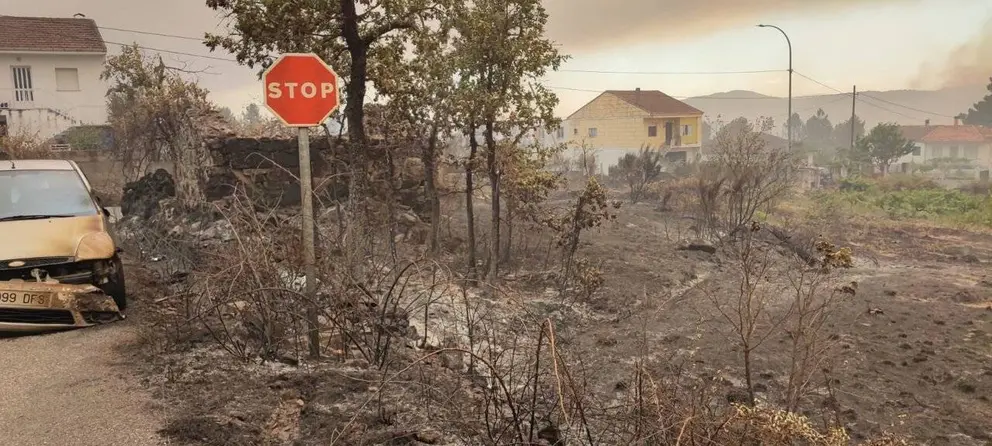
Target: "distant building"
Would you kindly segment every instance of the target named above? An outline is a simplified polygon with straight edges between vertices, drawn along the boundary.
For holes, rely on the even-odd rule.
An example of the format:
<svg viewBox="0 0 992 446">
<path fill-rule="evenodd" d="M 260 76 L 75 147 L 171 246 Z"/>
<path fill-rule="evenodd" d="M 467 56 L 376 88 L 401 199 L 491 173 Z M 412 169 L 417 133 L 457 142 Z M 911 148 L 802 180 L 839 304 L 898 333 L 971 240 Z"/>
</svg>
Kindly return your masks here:
<svg viewBox="0 0 992 446">
<path fill-rule="evenodd" d="M 973 125 L 962 125 L 956 118 L 954 125 L 931 125 L 901 126 L 903 137 L 916 142 L 916 151 L 901 158 L 890 168 L 890 172 L 909 172 L 920 166 L 944 164 L 958 167 L 952 169 L 964 176 L 987 180 L 992 169 L 992 128 Z"/>
<path fill-rule="evenodd" d="M 569 143 L 574 146 L 585 144 L 595 150 L 603 172 L 625 154 L 638 150 L 642 147 L 664 150 L 671 161 L 693 162 L 698 161 L 701 155 L 701 128 L 703 112 L 660 91 L 635 89 L 637 90 L 607 90 L 563 120 L 562 126 L 554 134 L 541 136 L 545 141 Z"/>
<path fill-rule="evenodd" d="M 9 134 L 35 134 L 42 139 L 48 139 L 74 126 L 92 124 L 97 126 L 107 122 L 105 99 L 106 85 L 100 78 L 107 50 L 96 23 L 87 18 L 56 18 L 0 16 L 0 115 L 5 116 Z"/>
</svg>

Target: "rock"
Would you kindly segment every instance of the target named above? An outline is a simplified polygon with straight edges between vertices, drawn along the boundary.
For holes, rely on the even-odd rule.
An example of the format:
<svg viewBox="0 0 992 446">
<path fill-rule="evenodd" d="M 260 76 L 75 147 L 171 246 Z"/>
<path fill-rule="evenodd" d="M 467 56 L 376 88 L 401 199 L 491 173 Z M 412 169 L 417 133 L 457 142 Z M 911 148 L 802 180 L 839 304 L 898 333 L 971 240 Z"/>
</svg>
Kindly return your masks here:
<svg viewBox="0 0 992 446">
<path fill-rule="evenodd" d="M 121 201 L 121 212 L 123 216 L 134 216 L 146 220 L 151 218 L 160 208 L 160 200 L 176 197 L 175 181 L 170 173 L 163 169 L 159 169 L 151 174 L 145 176 L 135 182 L 127 183 L 124 188 L 124 192 Z"/>
</svg>

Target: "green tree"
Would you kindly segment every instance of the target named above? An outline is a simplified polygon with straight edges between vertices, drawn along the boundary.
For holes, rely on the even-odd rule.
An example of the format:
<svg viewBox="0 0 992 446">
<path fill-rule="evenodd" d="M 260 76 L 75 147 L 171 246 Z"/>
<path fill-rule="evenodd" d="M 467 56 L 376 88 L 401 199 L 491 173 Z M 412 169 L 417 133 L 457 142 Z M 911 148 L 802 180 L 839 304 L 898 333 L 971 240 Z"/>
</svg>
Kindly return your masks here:
<svg viewBox="0 0 992 446">
<path fill-rule="evenodd" d="M 992 127 L 992 78 L 989 78 L 990 82 L 987 88 L 989 92 L 983 99 L 975 103 L 969 111 L 958 116 L 965 124 L 972 125 L 978 125 Z"/>
<path fill-rule="evenodd" d="M 500 189 L 504 169 L 500 163 L 506 156 L 501 150 L 519 150 L 521 138 L 542 126 L 547 132 L 557 128 L 560 123 L 553 113 L 558 101 L 557 96 L 540 82 L 549 70 L 556 70 L 567 59 L 544 34 L 548 16 L 540 0 L 477 0 L 473 4 L 457 9 L 454 15 L 453 28 L 457 34 L 454 44 L 453 59 L 459 68 L 458 109 L 457 120 L 474 143 L 477 128 L 481 128 L 485 144 L 486 166 L 492 193 L 491 241 L 486 277 L 494 281 L 498 275 L 499 259 L 501 210 Z"/>
<path fill-rule="evenodd" d="M 887 174 L 889 165 L 903 156 L 912 153 L 915 148 L 915 143 L 903 137 L 899 125 L 894 123 L 881 123 L 876 126 L 864 137 L 858 140 L 851 157 L 856 161 L 867 162 L 877 167 L 883 175 Z"/>
<path fill-rule="evenodd" d="M 806 138 L 806 127 L 801 117 L 798 113 L 793 113 L 792 117 L 783 125 L 783 131 L 787 136 L 790 125 L 792 128 L 792 139 L 793 143 L 798 142 L 803 142 Z"/>
<path fill-rule="evenodd" d="M 837 124 L 834 128 L 832 137 L 834 145 L 839 148 L 849 148 L 851 144 L 851 118 Z M 866 132 L 866 126 L 865 121 L 854 115 L 855 142 L 864 136 Z"/>
<path fill-rule="evenodd" d="M 439 255 L 441 209 L 437 185 L 437 178 L 441 152 L 447 143 L 446 139 L 454 129 L 454 91 L 456 87 L 455 78 L 457 67 L 452 61 L 454 32 L 448 19 L 433 27 L 420 27 L 411 31 L 411 52 L 409 57 L 397 60 L 397 71 L 405 75 L 381 78 L 377 86 L 377 91 L 390 98 L 388 106 L 403 122 L 410 132 L 410 138 L 421 148 L 420 157 L 424 165 L 425 194 L 431 209 L 431 229 L 430 238 L 431 254 Z M 474 259 L 475 244 L 474 231 L 470 231 L 470 250 Z"/>
<path fill-rule="evenodd" d="M 344 97 L 348 133 L 350 141 L 364 147 L 367 140 L 364 123 L 364 107 L 368 82 L 376 82 L 380 77 L 397 75 L 391 69 L 394 61 L 401 57 L 407 40 L 407 31 L 437 18 L 437 14 L 447 0 L 397 0 L 374 2 L 359 0 L 206 0 L 207 6 L 224 14 L 229 20 L 229 33 L 225 35 L 206 34 L 205 44 L 212 49 L 223 48 L 236 55 L 238 61 L 251 67 L 266 67 L 273 62 L 272 53 L 311 52 L 319 55 L 343 76 L 346 86 Z"/>
<path fill-rule="evenodd" d="M 805 130 L 806 142 L 813 144 L 814 148 L 821 149 L 826 148 L 832 144 L 832 139 L 834 127 L 826 113 L 822 109 L 818 109 L 816 113 L 808 118 L 805 124 Z"/>
</svg>

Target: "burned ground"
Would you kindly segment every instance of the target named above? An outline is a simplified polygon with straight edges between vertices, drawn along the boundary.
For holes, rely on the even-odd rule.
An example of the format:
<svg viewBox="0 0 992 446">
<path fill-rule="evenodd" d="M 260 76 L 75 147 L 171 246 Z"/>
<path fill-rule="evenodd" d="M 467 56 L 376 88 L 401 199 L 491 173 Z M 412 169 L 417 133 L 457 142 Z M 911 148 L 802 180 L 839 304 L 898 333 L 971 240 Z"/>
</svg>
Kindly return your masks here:
<svg viewBox="0 0 992 446">
<path fill-rule="evenodd" d="M 853 220 L 828 224 L 790 219 L 786 227 L 822 233 L 838 245 L 853 247 L 855 264 L 835 278 L 836 283 L 857 282 L 857 295 L 843 302 L 828 329 L 839 347 L 804 396 L 803 410 L 815 424 L 841 424 L 856 441 L 891 432 L 928 444 L 980 445 L 992 439 L 987 421 L 992 414 L 992 282 L 992 236 L 984 232 L 942 228 L 908 222 Z M 153 305 L 147 340 L 134 354 L 141 357 L 148 385 L 177 408 L 166 433 L 181 444 L 436 444 L 467 444 L 486 430 L 479 425 L 480 386 L 487 381 L 466 364 L 471 358 L 438 350 L 459 345 L 445 327 L 411 316 L 409 332 L 398 338 L 392 365 L 378 367 L 359 357 L 300 363 L 294 354 L 244 362 L 218 348 L 211 333 L 175 326 L 185 310 L 175 295 L 175 268 L 151 267 L 141 285 L 164 297 Z M 713 309 L 712 297 L 736 286 L 737 273 L 724 247 L 690 246 L 692 220 L 649 204 L 623 206 L 617 221 L 585 235 L 578 254 L 600 269 L 606 279 L 603 288 L 589 296 L 558 297 L 548 263 L 550 236 L 539 231 L 517 228 L 522 235 L 514 246 L 517 254 L 497 294 L 472 292 L 479 310 L 492 316 L 489 336 L 509 346 L 532 342 L 548 319 L 554 320 L 556 343 L 585 395 L 589 418 L 609 419 L 611 406 L 635 398 L 646 373 L 658 379 L 706 389 L 708 401 L 718 405 L 741 400 L 744 391 L 739 348 Z M 786 386 L 788 333 L 777 333 L 755 352 L 757 399 L 777 402 Z M 466 318 L 454 297 L 450 305 L 433 305 L 429 318 L 440 320 Z M 783 260 L 793 254 L 769 235 L 764 243 Z M 223 231 L 201 227 L 196 237 L 217 242 Z M 464 262 L 460 256 L 448 256 L 450 268 Z M 445 215 L 461 215 L 454 200 Z M 483 203 L 476 212 L 481 222 L 488 218 Z M 166 246 L 148 256 L 169 257 Z M 455 216 L 447 223 L 457 231 L 461 221 Z M 418 248 L 407 245 L 402 252 L 412 255 Z"/>
</svg>

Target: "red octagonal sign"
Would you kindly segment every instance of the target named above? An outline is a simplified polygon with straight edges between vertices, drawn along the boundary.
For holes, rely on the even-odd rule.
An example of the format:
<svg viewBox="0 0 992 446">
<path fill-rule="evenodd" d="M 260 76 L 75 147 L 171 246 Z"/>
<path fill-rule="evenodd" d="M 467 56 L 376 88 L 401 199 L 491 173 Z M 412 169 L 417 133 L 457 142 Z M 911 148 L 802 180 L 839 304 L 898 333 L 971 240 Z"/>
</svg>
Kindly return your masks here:
<svg viewBox="0 0 992 446">
<path fill-rule="evenodd" d="M 339 105 L 339 98 L 337 84 L 338 77 L 334 70 L 315 54 L 309 53 L 289 53 L 283 55 L 263 73 L 263 79 L 265 94 L 265 106 L 285 124 L 292 127 L 311 127 L 321 125 Z"/>
</svg>

